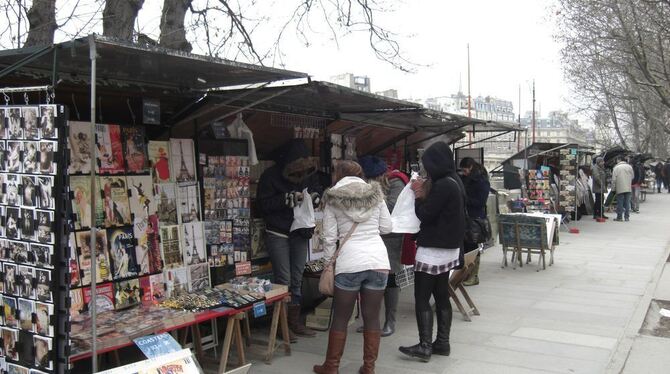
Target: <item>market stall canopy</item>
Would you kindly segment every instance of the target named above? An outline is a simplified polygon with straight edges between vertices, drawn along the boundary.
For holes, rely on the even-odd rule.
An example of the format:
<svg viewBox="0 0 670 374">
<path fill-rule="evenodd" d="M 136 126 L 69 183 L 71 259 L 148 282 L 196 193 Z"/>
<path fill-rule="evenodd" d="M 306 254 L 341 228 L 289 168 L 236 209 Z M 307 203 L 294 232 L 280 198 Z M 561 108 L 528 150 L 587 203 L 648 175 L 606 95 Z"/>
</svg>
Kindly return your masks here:
<svg viewBox="0 0 670 374">
<path fill-rule="evenodd" d="M 493 172 L 503 169 L 508 165 L 515 166 L 515 161 L 529 159 L 533 159 L 541 156 L 553 151 L 568 147 L 573 148 L 577 148 L 577 151 L 582 154 L 593 155 L 594 151 L 592 147 L 574 144 L 558 143 L 551 143 L 537 142 L 530 145 L 524 149 L 501 162 L 501 165 L 492 171 Z"/>
</svg>

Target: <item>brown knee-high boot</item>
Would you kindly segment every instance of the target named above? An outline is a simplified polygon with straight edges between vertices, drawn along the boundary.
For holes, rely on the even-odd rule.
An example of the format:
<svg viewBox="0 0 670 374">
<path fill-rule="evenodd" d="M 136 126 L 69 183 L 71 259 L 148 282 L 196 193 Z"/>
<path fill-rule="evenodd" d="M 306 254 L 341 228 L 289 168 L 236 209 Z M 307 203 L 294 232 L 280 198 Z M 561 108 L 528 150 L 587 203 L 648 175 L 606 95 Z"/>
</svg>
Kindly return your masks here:
<svg viewBox="0 0 670 374">
<path fill-rule="evenodd" d="M 375 374 L 375 363 L 377 359 L 378 355 L 379 348 L 381 335 L 381 330 L 364 330 L 363 334 L 364 336 L 364 347 L 363 364 L 359 370 L 359 374 Z"/>
<path fill-rule="evenodd" d="M 328 345 L 325 359 L 322 365 L 313 365 L 313 371 L 318 374 L 337 374 L 339 367 L 341 357 L 342 357 L 346 341 L 347 331 L 336 331 L 331 329 L 329 333 Z"/>
</svg>

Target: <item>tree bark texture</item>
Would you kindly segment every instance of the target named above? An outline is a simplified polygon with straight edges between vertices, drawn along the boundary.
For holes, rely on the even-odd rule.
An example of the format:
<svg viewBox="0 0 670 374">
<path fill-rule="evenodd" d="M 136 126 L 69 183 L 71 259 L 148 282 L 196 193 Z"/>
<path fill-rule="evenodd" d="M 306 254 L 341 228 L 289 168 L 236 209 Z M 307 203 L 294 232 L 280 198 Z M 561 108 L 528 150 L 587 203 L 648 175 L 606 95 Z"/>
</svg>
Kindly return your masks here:
<svg viewBox="0 0 670 374">
<path fill-rule="evenodd" d="M 56 12 L 55 0 L 34 0 L 32 5 L 27 14 L 30 28 L 28 34 L 24 47 L 53 44 L 55 31 L 57 28 L 55 12 Z"/>
<path fill-rule="evenodd" d="M 108 36 L 127 41 L 132 41 L 135 21 L 139 12 L 143 5 L 144 0 L 106 0 L 105 7 L 103 11 L 103 35 Z"/>
<path fill-rule="evenodd" d="M 193 49 L 191 45 L 187 40 L 184 25 L 186 13 L 191 4 L 192 0 L 164 0 L 160 26 L 160 40 L 159 44 L 164 47 L 189 52 Z"/>
</svg>

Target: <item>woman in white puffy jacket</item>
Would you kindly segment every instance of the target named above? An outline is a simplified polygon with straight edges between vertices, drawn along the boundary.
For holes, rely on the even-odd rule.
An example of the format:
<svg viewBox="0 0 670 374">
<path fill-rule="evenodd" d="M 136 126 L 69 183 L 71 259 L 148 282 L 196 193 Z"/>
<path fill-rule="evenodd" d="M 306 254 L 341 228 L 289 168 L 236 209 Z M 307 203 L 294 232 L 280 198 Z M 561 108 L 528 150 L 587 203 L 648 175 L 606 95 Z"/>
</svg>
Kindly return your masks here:
<svg viewBox="0 0 670 374">
<path fill-rule="evenodd" d="M 384 195 L 378 183 L 368 183 L 363 180 L 362 169 L 358 163 L 351 161 L 338 161 L 335 166 L 334 179 L 336 184 L 324 194 L 325 207 L 322 234 L 326 259 L 332 258 L 336 251 L 338 241 L 343 242 L 335 263 L 335 281 L 333 318 L 329 334 L 328 346 L 324 364 L 314 366 L 314 372 L 321 374 L 338 372 L 339 364 L 345 346 L 348 324 L 357 298 L 360 292 L 364 329 L 364 343 L 363 366 L 359 369 L 359 373 L 373 373 L 378 353 L 381 333 L 379 313 L 384 296 L 388 274 L 390 267 L 386 248 L 380 234 L 390 233 L 392 228 L 391 217 L 384 199 Z"/>
</svg>

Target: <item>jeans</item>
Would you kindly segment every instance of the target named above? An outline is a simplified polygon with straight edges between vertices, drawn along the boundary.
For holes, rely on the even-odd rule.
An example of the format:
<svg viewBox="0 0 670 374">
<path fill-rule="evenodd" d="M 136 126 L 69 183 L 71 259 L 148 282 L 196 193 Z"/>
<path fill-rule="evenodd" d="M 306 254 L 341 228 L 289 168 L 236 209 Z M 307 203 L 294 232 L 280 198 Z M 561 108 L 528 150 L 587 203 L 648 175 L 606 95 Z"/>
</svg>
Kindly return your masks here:
<svg viewBox="0 0 670 374">
<path fill-rule="evenodd" d="M 335 276 L 335 286 L 340 289 L 347 291 L 360 291 L 361 289 L 376 290 L 385 290 L 387 283 L 388 275 L 387 273 L 371 270 L 367 270 L 354 273 L 340 273 Z"/>
<path fill-rule="evenodd" d="M 631 206 L 631 210 L 635 211 L 639 211 L 640 203 L 641 188 L 638 184 L 638 186 L 633 186 L 632 189 Z"/>
<path fill-rule="evenodd" d="M 657 176 L 656 181 L 657 192 L 660 193 L 663 185 L 663 179 L 662 177 L 658 177 Z"/>
<path fill-rule="evenodd" d="M 604 215 L 603 208 L 604 201 L 603 200 L 603 193 L 597 193 L 599 192 L 595 193 L 594 212 L 594 218 L 596 218 L 600 217 Z"/>
<path fill-rule="evenodd" d="M 616 195 L 617 201 L 617 219 L 621 219 L 623 213 L 625 219 L 629 219 L 630 215 L 631 197 L 631 192 L 627 192 L 625 193 L 621 193 Z"/>
<path fill-rule="evenodd" d="M 301 237 L 293 236 L 285 238 L 268 232 L 266 236 L 266 246 L 270 255 L 275 283 L 289 286 L 292 297 L 291 304 L 300 304 L 302 278 L 307 258 L 308 244 L 308 240 Z"/>
</svg>

